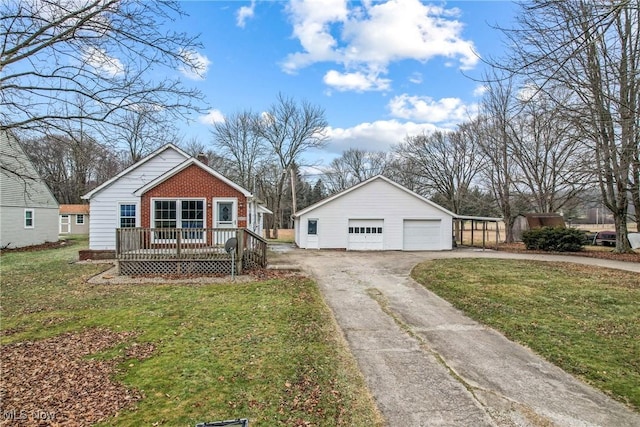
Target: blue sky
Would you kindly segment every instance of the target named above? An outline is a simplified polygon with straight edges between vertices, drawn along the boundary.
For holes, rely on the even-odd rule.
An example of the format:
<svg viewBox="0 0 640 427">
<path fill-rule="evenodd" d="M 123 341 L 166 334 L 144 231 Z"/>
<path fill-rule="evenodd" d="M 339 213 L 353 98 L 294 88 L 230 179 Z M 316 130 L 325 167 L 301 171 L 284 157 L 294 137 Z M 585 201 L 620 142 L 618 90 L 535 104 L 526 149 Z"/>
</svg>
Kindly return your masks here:
<svg viewBox="0 0 640 427">
<path fill-rule="evenodd" d="M 185 74 L 187 82 L 203 91 L 210 110 L 207 116 L 194 116 L 191 124 L 183 129 L 184 140 L 196 137 L 205 144 L 211 140 L 211 122 L 244 110 L 265 111 L 280 92 L 297 100 L 304 99 L 325 109 L 328 124 L 328 145 L 323 151 L 308 154 L 307 161 L 327 163 L 346 149 L 388 150 L 391 145 L 401 142 L 405 137 L 438 128 L 451 128 L 475 113 L 482 91 L 481 85 L 469 77 L 480 77 L 485 65 L 478 57 L 499 56 L 503 48 L 500 35 L 491 25 L 510 26 L 516 6 L 508 1 L 462 1 L 436 2 L 405 0 L 349 2 L 341 0 L 289 1 L 185 1 L 180 4 L 188 16 L 175 23 L 176 29 L 199 35 L 204 48 L 195 53 L 203 64 L 198 76 Z"/>
</svg>

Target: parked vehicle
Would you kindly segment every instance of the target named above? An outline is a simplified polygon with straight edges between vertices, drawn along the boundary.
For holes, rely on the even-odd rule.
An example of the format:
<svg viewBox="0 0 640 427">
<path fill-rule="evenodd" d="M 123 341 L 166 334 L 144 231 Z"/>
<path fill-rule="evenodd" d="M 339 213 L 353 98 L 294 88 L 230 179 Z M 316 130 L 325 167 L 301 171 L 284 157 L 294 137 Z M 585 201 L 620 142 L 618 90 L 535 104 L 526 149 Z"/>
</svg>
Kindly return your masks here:
<svg viewBox="0 0 640 427">
<path fill-rule="evenodd" d="M 616 235 L 615 231 L 601 231 L 595 234 L 593 245 L 610 246 L 616 246 Z"/>
</svg>

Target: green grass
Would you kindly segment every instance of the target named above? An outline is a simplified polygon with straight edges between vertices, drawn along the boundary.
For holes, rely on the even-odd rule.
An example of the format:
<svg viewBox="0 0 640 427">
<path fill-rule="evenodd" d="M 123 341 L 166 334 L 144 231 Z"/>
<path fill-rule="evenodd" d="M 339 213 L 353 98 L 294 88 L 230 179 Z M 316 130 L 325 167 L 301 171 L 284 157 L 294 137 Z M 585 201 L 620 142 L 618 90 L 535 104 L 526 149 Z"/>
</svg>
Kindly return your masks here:
<svg viewBox="0 0 640 427">
<path fill-rule="evenodd" d="M 85 279 L 105 269 L 105 265 L 80 265 L 72 263 L 82 245 L 76 244 L 65 248 L 35 252 L 5 253 L 0 259 L 0 271 L 2 283 L 2 344 L 47 338 L 66 332 L 98 327 L 119 331 L 137 331 L 136 343 L 155 343 L 153 357 L 143 360 L 127 360 L 119 364 L 117 380 L 142 392 L 145 397 L 132 408 L 107 421 L 105 425 L 139 426 L 144 425 L 194 425 L 198 422 L 247 417 L 252 426 L 297 425 L 303 421 L 316 425 L 366 426 L 382 424 L 381 418 L 314 282 L 303 278 L 289 278 L 251 283 L 172 285 L 89 285 Z M 122 346 L 107 351 L 97 357 L 112 358 L 122 354 Z"/>
<path fill-rule="evenodd" d="M 640 404 L 640 279 L 635 273 L 561 263 L 469 259 L 426 261 L 415 267 L 412 274 L 416 280 L 475 319 L 503 332 L 507 337 L 528 346 L 551 362 L 639 410 Z"/>
</svg>

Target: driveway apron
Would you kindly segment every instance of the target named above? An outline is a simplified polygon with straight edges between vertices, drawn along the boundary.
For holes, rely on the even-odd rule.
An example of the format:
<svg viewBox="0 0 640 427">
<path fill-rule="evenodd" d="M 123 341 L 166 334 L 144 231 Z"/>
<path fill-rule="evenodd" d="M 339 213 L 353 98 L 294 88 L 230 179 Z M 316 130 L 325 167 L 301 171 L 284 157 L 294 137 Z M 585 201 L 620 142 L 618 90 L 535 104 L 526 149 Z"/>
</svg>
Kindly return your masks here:
<svg viewBox="0 0 640 427">
<path fill-rule="evenodd" d="M 508 340 L 501 334 L 472 320 L 446 302 L 411 279 L 408 274 L 415 264 L 431 257 L 478 256 L 470 253 L 353 252 L 293 250 L 286 255 L 315 277 L 389 426 L 640 426 L 640 415 L 566 373 L 522 346 Z"/>
</svg>

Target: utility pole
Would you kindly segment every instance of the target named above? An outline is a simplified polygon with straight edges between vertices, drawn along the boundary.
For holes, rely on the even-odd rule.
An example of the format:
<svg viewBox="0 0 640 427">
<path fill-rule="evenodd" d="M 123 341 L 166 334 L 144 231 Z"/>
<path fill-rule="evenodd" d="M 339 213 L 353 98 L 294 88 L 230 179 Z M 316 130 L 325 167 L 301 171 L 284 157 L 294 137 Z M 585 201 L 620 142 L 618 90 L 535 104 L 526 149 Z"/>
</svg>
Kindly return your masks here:
<svg viewBox="0 0 640 427">
<path fill-rule="evenodd" d="M 291 183 L 292 203 L 292 215 L 296 215 L 295 214 L 297 210 L 296 203 L 295 180 L 295 177 L 293 168 L 289 168 L 290 173 Z"/>
</svg>

